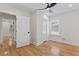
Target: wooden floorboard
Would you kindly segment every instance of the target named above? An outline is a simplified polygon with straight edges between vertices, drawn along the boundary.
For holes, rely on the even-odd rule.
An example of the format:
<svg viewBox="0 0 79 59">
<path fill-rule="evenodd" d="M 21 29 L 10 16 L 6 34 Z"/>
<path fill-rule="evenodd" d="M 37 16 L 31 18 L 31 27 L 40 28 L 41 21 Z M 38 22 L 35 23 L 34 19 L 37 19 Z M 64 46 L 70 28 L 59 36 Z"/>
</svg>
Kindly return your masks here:
<svg viewBox="0 0 79 59">
<path fill-rule="evenodd" d="M 38 46 L 33 45 L 31 44 L 27 46 L 22 47 L 20 48 L 12 47 L 7 50 L 2 47 L 4 46 L 0 44 L 0 55 L 3 56 L 9 56 L 7 55 L 12 56 L 79 56 L 79 47 L 77 46 L 70 45 L 66 44 L 53 41 L 49 40 L 50 41 L 45 42 L 42 44 Z M 8 52 L 9 53 L 5 54 L 6 50 Z"/>
</svg>

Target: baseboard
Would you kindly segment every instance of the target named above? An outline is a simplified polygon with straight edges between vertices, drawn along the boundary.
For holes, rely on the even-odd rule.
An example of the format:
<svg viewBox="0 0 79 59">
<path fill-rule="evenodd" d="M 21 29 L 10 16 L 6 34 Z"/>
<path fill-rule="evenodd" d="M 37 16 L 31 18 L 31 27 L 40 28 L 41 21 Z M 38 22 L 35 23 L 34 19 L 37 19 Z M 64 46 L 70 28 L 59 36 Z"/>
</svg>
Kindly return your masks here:
<svg viewBox="0 0 79 59">
<path fill-rule="evenodd" d="M 38 46 L 42 44 L 44 42 L 40 42 L 36 43 L 37 45 Z"/>
<path fill-rule="evenodd" d="M 19 47 L 16 43 L 16 48 L 19 48 L 24 47 L 28 45 L 30 45 L 30 43 L 26 43 L 28 44 L 24 44 L 20 46 Z"/>
<path fill-rule="evenodd" d="M 31 44 L 36 45 L 36 42 L 31 42 Z"/>
<path fill-rule="evenodd" d="M 36 45 L 34 46 L 38 46 L 42 44 L 44 42 L 33 42 L 30 44 Z"/>
<path fill-rule="evenodd" d="M 79 46 L 79 44 L 69 42 L 63 41 L 56 40 L 52 39 L 50 39 L 50 40 L 58 42 L 67 44 L 75 46 Z"/>
</svg>

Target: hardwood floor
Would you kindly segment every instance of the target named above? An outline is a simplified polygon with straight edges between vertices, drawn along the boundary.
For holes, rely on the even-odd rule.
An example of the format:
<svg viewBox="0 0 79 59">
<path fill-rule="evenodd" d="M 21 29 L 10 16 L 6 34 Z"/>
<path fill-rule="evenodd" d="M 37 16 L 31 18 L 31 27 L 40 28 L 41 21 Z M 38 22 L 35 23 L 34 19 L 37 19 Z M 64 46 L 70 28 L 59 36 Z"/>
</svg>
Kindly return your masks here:
<svg viewBox="0 0 79 59">
<path fill-rule="evenodd" d="M 4 49 L 2 44 L 1 46 L 0 44 L 0 55 L 3 56 L 9 56 L 7 55 L 12 56 L 79 56 L 79 47 L 78 46 L 74 46 L 66 44 L 53 41 L 49 40 L 50 41 L 45 42 L 39 46 L 37 46 L 30 44 L 30 45 L 19 48 L 16 48 L 14 44 L 14 46 L 11 47 L 13 48 Z"/>
</svg>

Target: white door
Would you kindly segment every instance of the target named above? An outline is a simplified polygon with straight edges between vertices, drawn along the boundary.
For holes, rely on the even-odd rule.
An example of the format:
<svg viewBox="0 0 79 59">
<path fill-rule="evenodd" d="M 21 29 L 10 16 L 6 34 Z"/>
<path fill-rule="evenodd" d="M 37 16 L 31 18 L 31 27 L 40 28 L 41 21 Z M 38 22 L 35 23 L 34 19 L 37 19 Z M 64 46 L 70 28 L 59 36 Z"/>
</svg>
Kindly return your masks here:
<svg viewBox="0 0 79 59">
<path fill-rule="evenodd" d="M 19 47 L 25 46 L 28 45 L 30 40 L 29 39 L 29 17 L 19 16 L 15 17 L 17 18 L 16 21 L 16 46 Z"/>
</svg>

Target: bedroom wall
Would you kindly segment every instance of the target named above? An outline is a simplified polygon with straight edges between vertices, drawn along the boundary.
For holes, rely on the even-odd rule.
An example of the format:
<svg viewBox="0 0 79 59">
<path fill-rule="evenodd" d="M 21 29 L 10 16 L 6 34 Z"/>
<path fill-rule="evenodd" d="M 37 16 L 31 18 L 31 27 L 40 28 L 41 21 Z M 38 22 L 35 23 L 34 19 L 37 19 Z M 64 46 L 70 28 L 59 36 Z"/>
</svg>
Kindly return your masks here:
<svg viewBox="0 0 79 59">
<path fill-rule="evenodd" d="M 71 11 L 70 11 L 62 14 L 53 16 L 53 17 L 55 17 L 50 20 L 56 19 L 59 19 L 60 21 L 60 34 L 63 35 L 61 36 L 65 38 L 64 41 L 74 44 L 78 44 L 79 46 L 79 9 Z M 58 40 L 59 40 L 59 39 L 58 38 Z M 62 38 L 62 40 L 63 40 L 63 39 Z"/>
<path fill-rule="evenodd" d="M 31 13 L 31 17 L 30 26 L 30 32 L 31 38 L 30 42 L 34 44 L 36 43 L 36 35 L 37 37 L 36 30 L 37 32 L 36 27 L 37 26 L 36 23 L 37 22 L 36 17 L 37 17 L 36 12 L 32 12 L 34 13 Z"/>
<path fill-rule="evenodd" d="M 5 4 L 0 4 L 0 12 L 3 12 L 15 15 L 26 16 L 30 16 L 30 13 L 28 11 L 24 12 L 26 11 L 22 11 L 20 10 L 9 6 L 4 3 Z"/>
<path fill-rule="evenodd" d="M 2 26 L 2 21 L 0 17 L 0 44 L 1 42 L 1 32 L 2 28 L 1 30 Z"/>
<path fill-rule="evenodd" d="M 38 45 L 42 43 L 44 43 L 42 42 L 48 40 L 46 38 L 48 37 L 45 38 L 44 36 L 47 34 L 43 34 L 43 25 L 44 15 L 46 11 L 35 11 L 37 12 L 33 12 L 31 15 L 31 22 L 30 23 L 31 27 L 30 25 L 31 33 L 31 43 L 36 44 L 34 45 Z"/>
</svg>

